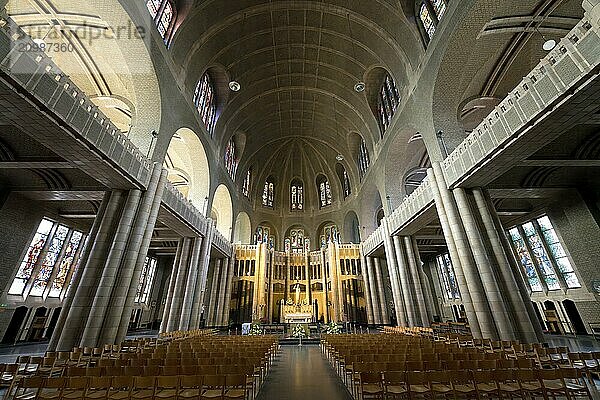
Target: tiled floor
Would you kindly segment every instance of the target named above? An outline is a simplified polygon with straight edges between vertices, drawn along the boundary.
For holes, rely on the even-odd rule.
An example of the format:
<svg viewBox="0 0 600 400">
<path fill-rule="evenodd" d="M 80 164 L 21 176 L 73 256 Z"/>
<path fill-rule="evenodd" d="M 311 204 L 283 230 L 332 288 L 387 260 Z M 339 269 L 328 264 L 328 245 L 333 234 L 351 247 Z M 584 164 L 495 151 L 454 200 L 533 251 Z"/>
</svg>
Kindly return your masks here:
<svg viewBox="0 0 600 400">
<path fill-rule="evenodd" d="M 282 346 L 282 354 L 271 370 L 256 400 L 314 400 L 318 399 L 337 400 L 352 400 L 350 395 L 322 355 L 317 345 L 306 345 L 302 346 Z"/>
</svg>

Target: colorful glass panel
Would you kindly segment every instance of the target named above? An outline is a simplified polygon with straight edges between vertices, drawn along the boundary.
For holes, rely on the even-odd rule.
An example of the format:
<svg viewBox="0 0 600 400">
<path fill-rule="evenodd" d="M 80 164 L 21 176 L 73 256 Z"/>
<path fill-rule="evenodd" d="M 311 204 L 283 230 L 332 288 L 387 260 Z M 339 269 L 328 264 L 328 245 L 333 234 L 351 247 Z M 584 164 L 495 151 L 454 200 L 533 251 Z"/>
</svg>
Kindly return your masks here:
<svg viewBox="0 0 600 400">
<path fill-rule="evenodd" d="M 239 161 L 236 157 L 236 147 L 232 137 L 228 143 L 225 154 L 225 163 L 226 169 L 231 178 L 235 181 L 235 177 Z"/>
<path fill-rule="evenodd" d="M 146 6 L 150 14 L 153 19 L 156 18 L 157 15 L 161 7 L 162 1 L 163 0 L 147 0 L 146 2 Z"/>
<path fill-rule="evenodd" d="M 516 254 L 524 271 L 530 287 L 533 292 L 541 292 L 543 289 L 539 278 L 529 252 L 521 235 L 517 228 L 513 228 L 508 232 L 513 243 Z"/>
<path fill-rule="evenodd" d="M 568 288 L 579 288 L 581 285 L 578 279 L 563 247 L 558 237 L 550 220 L 546 215 L 537 219 L 544 240 L 548 246 L 552 257 L 556 263 L 558 271 L 563 277 Z"/>
<path fill-rule="evenodd" d="M 55 267 L 67 236 L 69 232 L 69 228 L 60 224 L 51 240 L 50 246 L 38 274 L 34 280 L 30 295 L 35 296 L 42 296 Z"/>
<path fill-rule="evenodd" d="M 549 290 L 557 290 L 561 288 L 549 257 L 536 231 L 533 223 L 531 222 L 522 225 L 532 252 L 535 259 L 547 285 Z"/>
<path fill-rule="evenodd" d="M 43 219 L 40 223 L 27 251 L 26 255 L 22 261 L 18 271 L 9 290 L 9 294 L 18 295 L 22 294 L 32 274 L 40 254 L 55 223 L 47 219 Z"/>
<path fill-rule="evenodd" d="M 446 296 L 449 300 L 460 299 L 460 295 L 454 269 L 450 259 L 449 254 L 444 254 L 437 257 L 437 262 L 440 273 L 441 279 L 446 292 Z"/>
<path fill-rule="evenodd" d="M 250 189 L 252 173 L 251 169 L 250 167 L 247 171 L 246 176 L 243 183 L 242 191 L 243 195 L 247 198 L 249 198 Z"/>
<path fill-rule="evenodd" d="M 441 20 L 446 11 L 447 7 L 446 0 L 431 0 L 431 3 L 437 16 L 438 20 Z"/>
<path fill-rule="evenodd" d="M 359 153 L 358 164 L 360 172 L 360 176 L 362 180 L 367 171 L 370 165 L 370 161 L 367 147 L 365 141 L 361 137 L 361 141 L 359 149 Z"/>
<path fill-rule="evenodd" d="M 436 28 L 432 17 L 426 4 L 423 2 L 420 8 L 419 16 L 425 30 L 430 40 L 432 38 L 435 32 Z"/>
<path fill-rule="evenodd" d="M 65 285 L 68 277 L 74 264 L 76 254 L 82 242 L 83 236 L 82 232 L 74 231 L 68 244 L 62 259 L 59 265 L 59 269 L 50 289 L 48 297 L 58 297 L 60 296 Z"/>
<path fill-rule="evenodd" d="M 174 13 L 173 7 L 170 1 L 167 1 L 164 6 L 163 12 L 157 22 L 157 28 L 159 33 L 166 43 L 168 39 L 169 30 L 173 21 Z"/>
<path fill-rule="evenodd" d="M 197 83 L 194 95 L 194 103 L 207 131 L 212 134 L 216 120 L 216 101 L 214 87 L 211 79 L 208 73 L 205 73 Z"/>
</svg>

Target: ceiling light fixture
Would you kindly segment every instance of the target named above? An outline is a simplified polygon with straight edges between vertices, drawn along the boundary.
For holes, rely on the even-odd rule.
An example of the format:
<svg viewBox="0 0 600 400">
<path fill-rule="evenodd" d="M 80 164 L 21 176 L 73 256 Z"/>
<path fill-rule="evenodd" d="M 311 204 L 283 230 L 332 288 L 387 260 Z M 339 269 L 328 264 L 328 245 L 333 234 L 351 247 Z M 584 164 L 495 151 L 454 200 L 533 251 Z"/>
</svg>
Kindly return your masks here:
<svg viewBox="0 0 600 400">
<path fill-rule="evenodd" d="M 556 46 L 557 42 L 553 39 L 549 39 L 544 42 L 543 46 L 542 46 L 545 51 L 549 51 L 553 50 Z"/>
<path fill-rule="evenodd" d="M 544 35 L 539 29 L 542 25 L 548 16 L 549 15 L 545 15 L 540 23 L 534 26 L 535 31 L 541 36 L 544 41 L 543 45 L 542 46 L 543 50 L 547 51 L 551 51 L 555 48 L 557 44 L 556 40 L 552 39 L 547 39 Z"/>
<path fill-rule="evenodd" d="M 342 162 L 344 160 L 344 156 L 340 154 L 339 153 L 336 157 L 336 160 L 340 162 Z"/>
<path fill-rule="evenodd" d="M 357 83 L 356 83 L 354 87 L 354 90 L 358 93 L 360 93 L 364 91 L 366 87 L 365 83 L 361 81 Z"/>
<path fill-rule="evenodd" d="M 229 81 L 229 86 L 230 90 L 234 92 L 238 92 L 241 88 L 241 86 L 237 81 L 233 80 L 230 83 Z"/>
</svg>

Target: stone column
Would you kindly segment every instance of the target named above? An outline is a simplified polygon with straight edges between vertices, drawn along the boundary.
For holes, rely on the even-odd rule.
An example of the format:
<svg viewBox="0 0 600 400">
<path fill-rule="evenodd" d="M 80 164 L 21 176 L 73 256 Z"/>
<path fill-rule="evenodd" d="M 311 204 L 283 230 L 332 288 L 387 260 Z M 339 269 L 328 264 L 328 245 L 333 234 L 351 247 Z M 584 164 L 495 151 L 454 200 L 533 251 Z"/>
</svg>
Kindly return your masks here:
<svg viewBox="0 0 600 400">
<path fill-rule="evenodd" d="M 218 291 L 218 286 L 223 262 L 223 258 L 217 258 L 214 263 L 214 267 L 211 288 L 211 293 L 208 306 L 207 318 L 207 322 L 208 326 L 215 326 L 215 315 L 216 317 L 218 298 L 217 299 Z"/>
<path fill-rule="evenodd" d="M 399 236 L 394 236 L 393 238 L 399 273 L 399 277 L 402 288 L 404 305 L 406 310 L 408 326 L 417 326 L 418 316 L 415 307 L 415 303 L 410 282 L 409 267 L 406 257 L 406 252 L 404 248 L 404 244 L 401 240 Z"/>
<path fill-rule="evenodd" d="M 330 301 L 328 294 L 328 283 L 327 285 L 328 273 L 327 264 L 326 264 L 324 252 L 321 249 L 320 253 L 320 257 L 322 272 L 322 279 L 324 298 L 323 311 L 324 319 L 324 323 L 328 323 L 330 319 L 329 314 L 329 310 L 328 301 Z"/>
<path fill-rule="evenodd" d="M 98 210 L 89 234 L 85 247 L 82 252 L 78 261 L 79 266 L 73 276 L 71 283 L 68 287 L 66 295 L 62 307 L 61 312 L 48 346 L 48 351 L 56 351 L 58 343 L 65 325 L 66 320 L 74 300 L 75 293 L 81 282 L 84 269 L 90 257 L 91 251 L 97 238 L 100 227 L 105 216 L 106 212 L 111 196 L 111 192 L 105 192 L 103 199 Z"/>
<path fill-rule="evenodd" d="M 168 332 L 168 327 L 169 317 L 171 310 L 175 288 L 175 283 L 176 283 L 178 267 L 180 262 L 181 257 L 183 248 L 183 239 L 179 239 L 178 245 L 176 254 L 172 268 L 169 280 L 168 288 L 165 300 L 165 305 L 163 310 L 163 314 L 161 322 L 160 331 L 161 333 Z"/>
<path fill-rule="evenodd" d="M 221 277 L 219 284 L 219 293 L 217 299 L 217 306 L 215 320 L 215 324 L 219 326 L 223 326 L 223 311 L 225 307 L 225 298 L 228 284 L 229 280 L 230 268 L 230 258 L 224 258 L 221 269 L 222 272 Z"/>
<path fill-rule="evenodd" d="M 491 261 L 488 257 L 483 243 L 481 241 L 481 235 L 470 207 L 469 200 L 464 189 L 460 188 L 455 188 L 453 192 L 471 250 L 477 266 L 477 271 L 481 281 L 483 290 L 491 311 L 491 315 L 501 340 L 515 340 L 514 331 L 495 277 L 494 272 L 491 267 Z"/>
<path fill-rule="evenodd" d="M 423 292 L 420 274 L 421 263 L 415 238 L 406 236 L 404 239 L 408 263 L 412 280 L 415 298 L 419 312 L 421 326 L 426 327 L 430 326 L 430 322 Z"/>
<path fill-rule="evenodd" d="M 371 294 L 371 282 L 369 281 L 370 277 L 368 276 L 366 256 L 365 258 L 364 254 L 363 249 L 361 244 L 360 250 L 362 266 L 362 274 L 364 286 L 365 298 L 366 303 L 367 323 L 370 324 L 374 324 L 373 301 Z"/>
<path fill-rule="evenodd" d="M 340 285 L 340 281 L 339 277 L 340 273 L 336 255 L 335 246 L 331 241 L 328 245 L 327 253 L 329 261 L 332 293 L 333 315 L 331 316 L 331 320 L 337 323 L 342 322 L 342 312 L 343 308 L 341 304 L 342 300 L 340 293 L 341 288 Z"/>
<path fill-rule="evenodd" d="M 221 326 L 228 326 L 229 324 L 230 306 L 232 289 L 233 281 L 233 277 L 235 258 L 235 249 L 232 255 L 229 260 L 229 265 L 226 284 L 225 291 L 224 304 L 222 317 L 221 322 Z"/>
<path fill-rule="evenodd" d="M 110 199 L 108 203 L 95 239 L 90 245 L 91 249 L 86 263 L 80 265 L 82 275 L 77 286 L 72 285 L 73 299 L 56 347 L 60 351 L 68 351 L 79 345 L 79 341 L 87 320 L 97 287 L 100 280 L 107 256 L 113 241 L 115 231 L 124 203 L 124 193 L 120 191 L 113 191 L 110 195 Z"/>
<path fill-rule="evenodd" d="M 203 239 L 200 237 L 196 237 L 192 239 L 192 249 L 188 272 L 182 304 L 180 321 L 179 322 L 179 330 L 185 331 L 190 330 L 191 314 L 193 306 L 193 302 L 197 286 L 198 277 L 200 272 L 199 269 L 199 259 L 203 243 Z"/>
<path fill-rule="evenodd" d="M 458 211 L 455 200 L 448 188 L 443 172 L 439 163 L 434 163 L 433 167 L 438 189 L 443 203 L 443 207 L 451 233 L 452 239 L 459 257 L 459 264 L 462 268 L 457 275 L 457 279 L 461 293 L 464 296 L 468 294 L 472 300 L 472 304 L 478 324 L 480 330 L 473 330 L 474 323 L 468 312 L 467 315 L 472 331 L 475 337 L 482 337 L 498 340 L 498 334 L 491 315 L 491 311 L 488 304 L 474 259 Z M 467 310 L 467 303 L 465 303 L 465 309 Z"/>
<path fill-rule="evenodd" d="M 407 326 L 405 304 L 403 298 L 403 293 L 401 289 L 398 274 L 398 264 L 388 225 L 386 219 L 382 219 L 382 223 L 384 235 L 384 248 L 386 255 L 386 261 L 390 278 L 392 293 L 397 319 L 397 324 L 400 326 Z"/>
<path fill-rule="evenodd" d="M 378 295 L 377 279 L 375 275 L 375 271 L 373 257 L 366 256 L 366 260 L 370 287 L 370 292 L 373 315 L 373 324 L 381 324 L 382 322 L 380 303 L 381 301 Z"/>
<path fill-rule="evenodd" d="M 388 310 L 385 292 L 384 281 L 380 260 L 378 257 L 374 257 L 374 266 L 375 278 L 377 282 L 377 290 L 379 293 L 379 306 L 381 318 L 381 323 L 386 325 L 390 323 L 389 315 Z"/>
<path fill-rule="evenodd" d="M 192 238 L 187 237 L 183 239 L 182 250 L 179 264 L 177 267 L 177 271 L 170 312 L 169 315 L 167 329 L 168 332 L 176 331 L 179 326 L 180 317 L 185 281 L 187 277 L 187 274 L 189 267 Z"/>
<path fill-rule="evenodd" d="M 210 258 L 210 251 L 212 243 L 212 239 L 214 234 L 214 228 L 212 222 L 208 222 L 206 229 L 206 232 L 202 242 L 198 268 L 199 271 L 192 306 L 190 324 L 189 328 L 193 330 L 199 328 L 200 324 L 200 320 L 206 287 L 207 276 Z"/>
<path fill-rule="evenodd" d="M 147 189 L 142 196 L 127 243 L 127 247 L 122 259 L 115 284 L 111 294 L 110 301 L 99 337 L 98 344 L 102 345 L 106 343 L 120 343 L 125 337 L 127 332 L 136 294 L 156 221 L 160 207 L 167 177 L 167 171 L 162 169 L 161 164 L 155 163 Z"/>
<path fill-rule="evenodd" d="M 518 270 L 518 266 L 514 260 L 502 226 L 493 206 L 482 189 L 473 189 L 473 194 L 497 264 L 503 285 L 503 291 L 508 299 L 519 331 L 519 340 L 530 343 L 543 341 L 543 334 L 541 326 L 533 308 L 527 288 Z"/>
<path fill-rule="evenodd" d="M 136 213 L 141 199 L 142 192 L 136 189 L 130 191 L 117 228 L 110 251 L 102 272 L 102 276 L 96 290 L 92 306 L 88 316 L 84 331 L 81 339 L 80 346 L 84 346 L 97 347 L 107 310 L 110 304 L 112 292 L 116 284 L 117 276 L 131 231 Z"/>
</svg>

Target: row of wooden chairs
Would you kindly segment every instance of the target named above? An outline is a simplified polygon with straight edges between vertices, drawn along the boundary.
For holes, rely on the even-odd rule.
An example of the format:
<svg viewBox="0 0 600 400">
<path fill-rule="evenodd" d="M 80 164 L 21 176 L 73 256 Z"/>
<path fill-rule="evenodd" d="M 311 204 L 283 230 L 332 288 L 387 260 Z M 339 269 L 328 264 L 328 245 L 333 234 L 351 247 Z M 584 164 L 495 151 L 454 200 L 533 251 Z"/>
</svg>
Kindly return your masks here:
<svg viewBox="0 0 600 400">
<path fill-rule="evenodd" d="M 17 400 L 33 399 L 44 400 L 130 400 L 167 400 L 187 399 L 186 400 L 248 399 L 252 390 L 251 384 L 243 373 L 234 375 L 144 376 L 88 377 L 58 377 L 54 378 L 28 377 L 20 381 L 13 398 Z"/>
<path fill-rule="evenodd" d="M 358 399 L 398 399 L 402 398 L 419 399 L 451 398 L 500 399 L 506 398 L 515 399 L 533 399 L 540 397 L 545 399 L 561 397 L 568 399 L 582 398 L 593 399 L 590 391 L 575 369 L 531 370 L 524 369 L 514 370 L 506 370 L 500 369 L 492 371 L 487 370 L 475 371 L 430 371 L 422 372 L 410 371 L 406 372 L 386 371 L 382 373 L 376 372 L 361 372 L 358 376 L 354 396 Z"/>
</svg>

